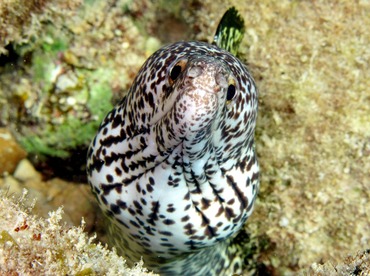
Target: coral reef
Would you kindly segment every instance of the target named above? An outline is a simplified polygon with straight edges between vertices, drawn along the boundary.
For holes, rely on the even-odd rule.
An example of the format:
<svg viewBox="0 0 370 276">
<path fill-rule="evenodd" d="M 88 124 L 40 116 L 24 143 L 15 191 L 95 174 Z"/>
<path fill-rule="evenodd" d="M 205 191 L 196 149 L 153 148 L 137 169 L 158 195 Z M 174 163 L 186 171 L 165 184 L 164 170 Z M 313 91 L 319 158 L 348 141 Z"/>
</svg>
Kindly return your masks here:
<svg viewBox="0 0 370 276">
<path fill-rule="evenodd" d="M 50 212 L 47 219 L 38 218 L 30 214 L 30 210 L 21 206 L 25 200 L 25 194 L 19 198 L 7 198 L 2 192 L 0 200 L 0 275 L 47 275 L 155 275 L 149 272 L 139 262 L 134 268 L 128 268 L 123 259 L 117 255 L 114 251 L 110 251 L 105 247 L 100 244 L 93 244 L 93 238 L 88 237 L 84 232 L 83 221 L 81 227 L 68 227 L 64 224 L 60 223 L 63 212 L 61 208 L 54 212 Z"/>
<path fill-rule="evenodd" d="M 310 2 L 284 1 L 279 3 L 267 2 L 245 8 L 247 30 L 249 34 L 248 61 L 259 84 L 261 101 L 257 134 L 257 148 L 260 158 L 262 174 L 261 194 L 255 215 L 246 226 L 269 241 L 268 256 L 262 254 L 259 259 L 265 266 L 279 274 L 297 271 L 313 262 L 338 262 L 349 253 L 370 249 L 370 128 L 369 124 L 370 104 L 370 81 L 368 77 L 370 68 L 369 33 L 364 27 L 370 23 L 369 17 L 370 7 L 368 2 L 360 1 L 354 5 L 344 2 L 327 4 L 320 1 Z"/>
<path fill-rule="evenodd" d="M 262 171 L 261 189 L 255 212 L 244 228 L 251 235 L 250 254 L 246 276 L 257 272 L 275 275 L 292 275 L 306 273 L 317 275 L 369 273 L 370 223 L 370 129 L 369 124 L 370 104 L 370 34 L 368 30 L 370 23 L 370 5 L 368 1 L 258 1 L 252 2 L 197 0 L 152 3 L 148 1 L 87 1 L 77 10 L 74 6 L 58 14 L 52 22 L 41 19 L 51 15 L 48 7 L 63 5 L 57 1 L 40 2 L 39 6 L 27 5 L 21 8 L 35 11 L 23 16 L 24 11 L 15 9 L 19 1 L 2 1 L 0 5 L 0 31 L 9 30 L 7 35 L 0 33 L 2 50 L 11 41 L 17 58 L 0 67 L 0 124 L 27 136 L 38 151 L 37 155 L 51 152 L 70 151 L 76 144 L 75 138 L 81 138 L 79 146 L 86 146 L 89 134 L 98 123 L 100 114 L 126 91 L 141 64 L 159 44 L 181 39 L 193 39 L 211 41 L 219 19 L 230 5 L 235 5 L 246 21 L 246 32 L 239 54 L 252 71 L 260 91 L 260 104 L 256 142 Z M 36 128 L 44 129 L 46 124 L 61 135 L 49 131 L 32 136 Z M 92 122 L 91 129 L 82 133 L 75 131 L 88 122 Z M 72 142 L 67 150 L 58 148 L 60 141 Z M 32 149 L 24 140 L 22 144 L 32 153 Z M 65 161 L 60 167 L 69 166 Z M 93 110 L 100 108 L 96 116 Z M 74 11 L 73 17 L 67 10 Z"/>
<path fill-rule="evenodd" d="M 363 275 L 365 276 L 370 274 L 370 250 L 365 250 L 367 251 L 360 252 L 354 255 L 350 255 L 345 258 L 342 262 L 335 264 L 328 262 L 324 264 L 320 264 L 314 263 L 307 272 L 307 274 L 320 276 L 323 275 L 337 275 L 341 276 L 352 275 Z"/>
<path fill-rule="evenodd" d="M 46 218 L 49 212 L 53 211 L 61 206 L 64 206 L 64 212 L 63 221 L 71 225 L 79 225 L 82 217 L 85 219 L 85 231 L 89 233 L 97 228 L 100 228 L 101 214 L 95 211 L 97 207 L 93 197 L 88 186 L 82 183 L 71 183 L 55 177 L 48 180 L 43 180 L 43 176 L 34 168 L 28 159 L 24 159 L 19 162 L 14 162 L 17 160 L 9 160 L 8 164 L 12 164 L 12 166 L 17 166 L 13 174 L 5 173 L 2 179 L 0 177 L 0 189 L 6 191 L 8 195 L 20 196 L 25 188 L 28 192 L 28 198 L 35 200 L 37 204 L 33 204 L 33 200 L 31 202 L 25 201 L 23 205 L 33 205 L 32 212 L 41 217 Z M 100 237 L 102 233 L 98 233 Z"/>
<path fill-rule="evenodd" d="M 35 39 L 22 40 L 22 45 L 14 41 L 11 45 L 13 60 L 8 60 L 0 70 L 1 75 L 0 100 L 3 104 L 0 123 L 8 126 L 34 162 L 44 166 L 52 165 L 61 167 L 60 162 L 71 163 L 69 173 L 84 174 L 84 160 L 78 156 L 86 156 L 86 149 L 102 118 L 112 107 L 112 103 L 118 100 L 127 89 L 133 77 L 146 57 L 146 51 L 151 52 L 160 45 L 156 40 L 145 35 L 134 23 L 127 10 L 133 13 L 136 8 L 129 6 L 129 1 L 88 1 L 77 9 L 77 0 L 71 12 L 63 14 L 62 9 L 60 15 L 65 21 L 50 21 L 50 10 L 58 10 L 58 5 L 48 5 L 40 7 L 40 13 L 36 17 L 39 21 L 40 28 L 29 26 Z"/>
<path fill-rule="evenodd" d="M 0 54 L 4 54 L 8 53 L 6 46 L 13 42 L 15 46 L 25 43 L 29 44 L 33 40 L 37 40 L 43 27 L 43 23 L 47 21 L 52 22 L 56 25 L 61 24 L 67 18 L 73 14 L 73 10 L 81 4 L 82 0 L 73 0 L 61 1 L 55 0 L 49 1 L 29 0 L 31 1 L 13 0 L 2 0 L 0 3 Z"/>
</svg>

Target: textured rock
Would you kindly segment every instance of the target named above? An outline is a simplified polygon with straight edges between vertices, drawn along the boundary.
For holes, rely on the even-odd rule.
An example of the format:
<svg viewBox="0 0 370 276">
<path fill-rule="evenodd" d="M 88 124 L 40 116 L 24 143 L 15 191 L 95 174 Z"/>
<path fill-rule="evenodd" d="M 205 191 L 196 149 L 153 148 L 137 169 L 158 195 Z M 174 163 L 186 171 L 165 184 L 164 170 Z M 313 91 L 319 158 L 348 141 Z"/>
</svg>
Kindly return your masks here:
<svg viewBox="0 0 370 276">
<path fill-rule="evenodd" d="M 26 157 L 26 153 L 16 142 L 11 134 L 8 130 L 4 128 L 0 128 L 0 175 L 3 175 L 5 173 L 12 173 L 16 167 L 19 161 Z"/>
<path fill-rule="evenodd" d="M 0 188 L 6 191 L 7 195 L 11 195 L 20 196 L 23 192 L 25 188 L 28 192 L 27 199 L 24 204 L 33 207 L 33 213 L 45 218 L 48 216 L 48 213 L 60 207 L 64 208 L 65 215 L 62 220 L 70 225 L 80 225 L 82 217 L 86 221 L 85 228 L 87 232 L 93 229 L 98 225 L 102 224 L 101 214 L 95 211 L 98 209 L 91 193 L 88 185 L 80 183 L 67 182 L 58 178 L 54 178 L 46 181 L 42 180 L 42 176 L 32 165 L 27 159 L 23 159 L 16 168 L 13 175 L 8 175 L 0 179 Z"/>
<path fill-rule="evenodd" d="M 36 171 L 36 170 L 28 159 L 24 159 L 20 161 L 15 171 L 14 172 L 13 176 L 17 179 L 22 182 L 31 181 L 41 181 L 41 177 L 40 173 Z"/>
<path fill-rule="evenodd" d="M 329 262 L 322 264 L 318 264 L 316 263 L 312 264 L 308 272 L 308 275 L 318 276 L 327 275 L 337 275 L 341 276 L 352 275 L 370 275 L 370 249 L 365 251 L 352 255 L 347 256 L 343 261 L 339 263 L 335 263 Z"/>
</svg>

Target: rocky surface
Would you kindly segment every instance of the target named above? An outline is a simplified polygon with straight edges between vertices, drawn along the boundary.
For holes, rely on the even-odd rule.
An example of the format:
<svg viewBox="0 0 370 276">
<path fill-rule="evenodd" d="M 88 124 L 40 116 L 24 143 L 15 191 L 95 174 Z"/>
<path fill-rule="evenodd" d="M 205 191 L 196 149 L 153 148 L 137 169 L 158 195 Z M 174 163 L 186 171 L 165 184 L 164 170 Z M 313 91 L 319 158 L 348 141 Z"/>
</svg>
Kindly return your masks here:
<svg viewBox="0 0 370 276">
<path fill-rule="evenodd" d="M 10 196 L 21 196 L 26 189 L 27 193 L 27 200 L 23 203 L 33 208 L 33 213 L 44 218 L 48 217 L 49 212 L 54 211 L 61 206 L 64 211 L 63 221 L 70 225 L 80 225 L 82 218 L 85 222 L 85 230 L 90 233 L 97 231 L 96 228 L 103 224 L 103 220 L 101 214 L 97 212 L 98 208 L 92 195 L 89 186 L 84 183 L 71 183 L 58 178 L 54 178 L 44 181 L 41 174 L 37 172 L 31 163 L 26 159 L 22 159 L 18 164 L 13 174 L 8 174 L 0 179 L 0 189 Z"/>
<path fill-rule="evenodd" d="M 13 173 L 19 161 L 26 157 L 26 153 L 18 144 L 14 139 L 14 138 L 8 130 L 4 128 L 0 128 L 0 175 L 9 174 Z"/>
<path fill-rule="evenodd" d="M 30 41 L 19 53 L 21 62 L 11 61 L 0 67 L 0 123 L 16 130 L 30 119 L 27 114 L 35 120 L 26 126 L 31 134 L 40 119 L 50 123 L 57 134 L 43 133 L 42 142 L 47 142 L 46 149 L 35 134 L 27 145 L 37 146 L 39 152 L 55 152 L 54 146 L 62 143 L 60 137 L 69 143 L 77 135 L 67 127 L 59 128 L 62 122 L 75 122 L 66 120 L 62 114 L 84 115 L 87 110 L 68 106 L 77 96 L 75 89 L 93 87 L 90 92 L 97 97 L 111 91 L 115 100 L 126 91 L 141 64 L 157 45 L 169 42 L 170 33 L 183 28 L 188 36 L 175 39 L 197 39 L 211 41 L 219 19 L 230 5 L 235 5 L 245 19 L 246 31 L 240 55 L 251 70 L 259 88 L 260 104 L 256 141 L 262 172 L 261 190 L 255 211 L 245 228 L 251 237 L 250 254 L 246 274 L 293 275 L 308 273 L 316 275 L 349 274 L 365 275 L 370 273 L 367 251 L 370 247 L 370 129 L 369 125 L 370 103 L 370 35 L 368 29 L 370 22 L 370 5 L 368 1 L 347 2 L 323 1 L 258 1 L 254 2 L 222 1 L 182 1 L 176 3 L 120 0 L 116 1 L 90 1 L 77 12 L 51 25 L 41 20 L 42 27 L 30 30 L 38 39 Z M 93 223 L 103 221 L 96 215 L 87 185 L 62 180 L 52 175 L 46 180 L 23 160 L 14 174 L 17 163 L 25 158 L 20 149 L 18 157 L 9 156 L 2 160 L 1 167 L 10 166 L 0 182 L 8 194 L 19 193 L 25 187 L 29 188 L 29 201 L 36 197 L 35 213 L 45 214 L 61 205 L 66 209 L 66 221 L 79 225 L 82 216 L 89 220 L 87 229 L 104 231 L 103 225 Z M 80 78 L 71 78 L 76 86 L 69 87 L 57 81 L 55 71 L 66 77 L 80 71 Z M 64 36 L 54 37 L 64 29 L 74 39 L 66 41 Z M 65 161 L 57 164 L 65 168 L 72 163 Z M 96 97 L 94 108 L 100 106 L 101 98 Z M 40 112 L 40 107 L 47 107 L 45 113 Z M 2 151 L 5 155 L 9 149 L 7 145 Z M 60 90 L 48 90 L 49 85 Z"/>
</svg>

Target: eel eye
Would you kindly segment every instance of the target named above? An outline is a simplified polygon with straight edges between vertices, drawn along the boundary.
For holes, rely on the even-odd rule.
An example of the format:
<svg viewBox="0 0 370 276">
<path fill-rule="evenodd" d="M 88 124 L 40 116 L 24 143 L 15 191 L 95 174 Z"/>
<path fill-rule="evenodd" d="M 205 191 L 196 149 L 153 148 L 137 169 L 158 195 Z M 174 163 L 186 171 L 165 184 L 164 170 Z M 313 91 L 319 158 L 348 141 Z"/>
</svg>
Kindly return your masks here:
<svg viewBox="0 0 370 276">
<path fill-rule="evenodd" d="M 227 91 L 226 98 L 227 103 L 229 103 L 234 99 L 237 92 L 236 89 L 235 80 L 231 78 L 230 78 L 228 82 L 229 84 Z"/>
<path fill-rule="evenodd" d="M 235 85 L 231 84 L 228 87 L 226 99 L 227 101 L 231 101 L 234 97 L 236 93 L 236 90 Z"/>
<path fill-rule="evenodd" d="M 172 69 L 170 75 L 170 77 L 172 81 L 176 80 L 176 79 L 180 74 L 182 69 L 180 65 L 175 65 Z"/>
<path fill-rule="evenodd" d="M 184 60 L 181 60 L 175 64 L 172 68 L 169 74 L 169 82 L 171 86 L 179 76 L 184 69 L 185 69 L 186 63 L 188 61 Z"/>
</svg>

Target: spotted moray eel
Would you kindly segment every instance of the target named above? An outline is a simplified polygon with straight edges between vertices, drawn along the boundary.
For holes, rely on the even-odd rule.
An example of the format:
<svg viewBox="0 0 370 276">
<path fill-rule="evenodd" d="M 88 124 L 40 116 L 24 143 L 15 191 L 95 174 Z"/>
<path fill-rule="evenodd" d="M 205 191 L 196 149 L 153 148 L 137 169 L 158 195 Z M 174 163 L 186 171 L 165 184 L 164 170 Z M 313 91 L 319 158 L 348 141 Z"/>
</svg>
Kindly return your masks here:
<svg viewBox="0 0 370 276">
<path fill-rule="evenodd" d="M 101 208 L 109 219 L 109 230 L 111 242 L 130 265 L 143 258 L 145 266 L 164 275 L 228 275 L 241 272 L 242 259 L 235 251 L 231 243 L 252 212 L 259 186 L 259 172 L 254 143 L 254 135 L 257 112 L 257 90 L 253 79 L 245 65 L 227 51 L 203 42 L 179 42 L 164 47 L 156 52 L 143 64 L 128 93 L 106 117 L 100 126 L 98 133 L 92 142 L 88 152 L 87 172 L 89 182 Z"/>
</svg>

